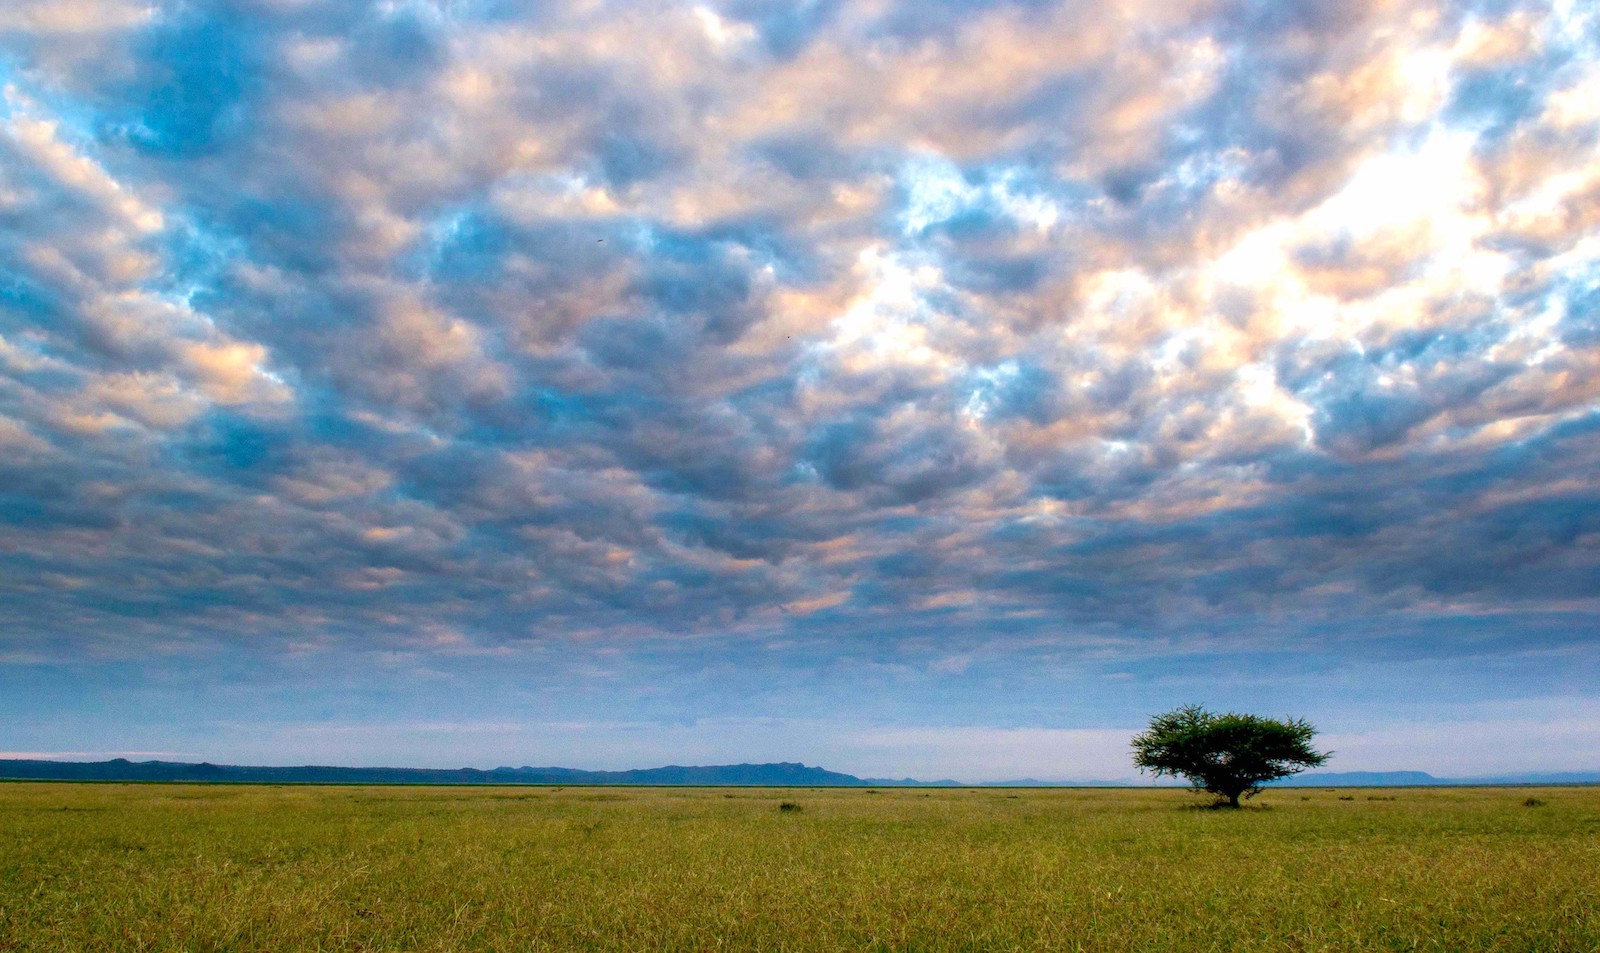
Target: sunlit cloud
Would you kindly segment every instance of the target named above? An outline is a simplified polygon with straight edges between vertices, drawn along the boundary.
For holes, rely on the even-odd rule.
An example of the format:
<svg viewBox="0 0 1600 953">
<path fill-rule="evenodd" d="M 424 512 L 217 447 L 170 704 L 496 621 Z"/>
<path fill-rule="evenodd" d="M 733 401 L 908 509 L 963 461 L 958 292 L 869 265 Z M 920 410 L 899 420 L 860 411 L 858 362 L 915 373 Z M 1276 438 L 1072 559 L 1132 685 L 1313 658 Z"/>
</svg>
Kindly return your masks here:
<svg viewBox="0 0 1600 953">
<path fill-rule="evenodd" d="M 1567 672 L 1594 671 L 1593 596 L 1600 560 L 1600 120 L 1594 14 L 1581 5 L 1138 3 L 1107 11 L 1037 2 L 549 3 L 520 13 L 483 5 L 29 3 L 0 12 L 0 648 L 4 666 L 240 666 L 294 687 L 306 658 L 357 670 L 350 692 L 447 681 L 486 659 L 484 706 L 548 672 L 603 680 L 625 720 L 796 716 L 882 691 L 859 715 L 865 734 L 943 726 L 916 771 L 1003 769 L 985 750 L 1074 752 L 1069 731 L 1123 730 L 1177 678 L 1237 652 L 1315 657 L 1331 678 L 1367 664 L 1379 639 L 1398 695 L 1416 660 L 1493 660 L 1507 672 L 1482 690 L 1536 694 L 1540 652 L 1569 652 Z M 1045 671 L 1082 691 L 1054 715 L 1009 686 Z M 1257 667 L 1184 683 L 1239 698 Z M 34 733 L 6 743 L 46 751 L 92 745 Z M 1082 770 L 1116 760 L 1096 734 Z M 570 653 L 582 670 L 527 659 Z M 594 701 L 551 701 L 565 719 Z"/>
</svg>

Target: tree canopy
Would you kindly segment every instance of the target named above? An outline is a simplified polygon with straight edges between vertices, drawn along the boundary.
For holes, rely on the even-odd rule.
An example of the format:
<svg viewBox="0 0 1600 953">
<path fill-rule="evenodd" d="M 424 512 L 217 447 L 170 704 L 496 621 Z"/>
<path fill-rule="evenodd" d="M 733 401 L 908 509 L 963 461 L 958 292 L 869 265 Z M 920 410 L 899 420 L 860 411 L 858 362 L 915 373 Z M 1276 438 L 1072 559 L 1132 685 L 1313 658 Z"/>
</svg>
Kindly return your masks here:
<svg viewBox="0 0 1600 953">
<path fill-rule="evenodd" d="M 1150 771 L 1156 776 L 1186 777 L 1196 790 L 1216 794 L 1232 807 L 1239 807 L 1240 797 L 1250 798 L 1260 790 L 1260 785 L 1325 763 L 1333 752 L 1317 752 L 1310 746 L 1317 729 L 1303 719 L 1275 719 L 1240 713 L 1215 714 L 1198 705 L 1189 705 L 1153 717 L 1147 730 L 1132 738 L 1135 765 L 1143 772 Z"/>
</svg>

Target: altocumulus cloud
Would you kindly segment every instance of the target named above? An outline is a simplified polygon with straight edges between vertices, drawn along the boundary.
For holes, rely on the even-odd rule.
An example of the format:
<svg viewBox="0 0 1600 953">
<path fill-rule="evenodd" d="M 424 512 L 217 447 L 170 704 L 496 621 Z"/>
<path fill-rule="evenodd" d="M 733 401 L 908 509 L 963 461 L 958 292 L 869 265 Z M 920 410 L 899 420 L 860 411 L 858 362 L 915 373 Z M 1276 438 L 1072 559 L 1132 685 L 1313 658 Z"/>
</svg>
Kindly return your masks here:
<svg viewBox="0 0 1600 953">
<path fill-rule="evenodd" d="M 551 685 L 596 678 L 644 719 L 824 706 L 873 692 L 868 721 L 1022 727 L 1049 723 L 1049 692 L 1018 687 L 1040 673 L 1075 678 L 1118 726 L 1186 678 L 1235 688 L 1322 673 L 1346 688 L 1477 671 L 1506 695 L 1583 692 L 1560 677 L 1595 672 L 1600 553 L 1600 22 L 1584 4 L 1378 2 L 763 2 L 405 3 L 124 3 L 117 0 L 11 0 L 0 15 L 0 655 L 11 679 L 88 663 L 151 670 L 253 658 L 291 686 L 306 657 L 344 658 L 376 679 L 455 678 L 473 658 Z"/>
</svg>

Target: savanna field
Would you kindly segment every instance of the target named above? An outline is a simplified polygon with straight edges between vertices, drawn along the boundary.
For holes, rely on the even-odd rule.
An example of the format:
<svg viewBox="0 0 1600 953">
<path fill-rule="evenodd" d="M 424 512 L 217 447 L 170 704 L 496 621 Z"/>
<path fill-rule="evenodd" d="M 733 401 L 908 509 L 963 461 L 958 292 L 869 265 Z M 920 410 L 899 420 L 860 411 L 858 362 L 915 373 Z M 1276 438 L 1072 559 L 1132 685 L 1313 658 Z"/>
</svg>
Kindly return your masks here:
<svg viewBox="0 0 1600 953">
<path fill-rule="evenodd" d="M 222 786 L 0 783 L 0 949 L 9 951 L 704 950 L 1299 950 L 1600 951 L 1600 788 L 1269 790 L 1241 811 L 1196 810 L 1193 796 L 1175 789 L 767 789 Z"/>
</svg>

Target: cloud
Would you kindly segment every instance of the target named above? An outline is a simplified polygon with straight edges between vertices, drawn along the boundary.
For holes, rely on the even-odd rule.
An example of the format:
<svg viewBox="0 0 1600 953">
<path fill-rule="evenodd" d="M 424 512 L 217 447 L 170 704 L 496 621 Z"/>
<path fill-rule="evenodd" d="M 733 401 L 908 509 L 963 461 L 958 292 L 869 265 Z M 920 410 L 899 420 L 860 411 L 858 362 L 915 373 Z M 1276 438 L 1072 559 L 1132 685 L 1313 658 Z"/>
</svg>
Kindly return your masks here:
<svg viewBox="0 0 1600 953">
<path fill-rule="evenodd" d="M 943 642 L 945 659 L 1018 630 L 1071 647 L 1114 632 L 1124 650 L 1272 624 L 1261 645 L 1341 644 L 1375 627 L 1432 619 L 1412 636 L 1432 654 L 1476 651 L 1451 625 L 1556 618 L 1583 644 L 1595 577 L 1597 286 L 1594 37 L 1578 10 L 1433 4 L 1150 3 L 1098 12 L 1055 3 L 615 3 L 494 6 L 24 4 L 0 16 L 5 101 L 0 116 L 0 513 L 8 524 L 3 623 L 33 657 L 116 656 L 237 646 L 416 651 L 418 631 L 452 631 L 479 648 L 553 640 L 820 640 L 843 653 L 856 642 Z"/>
</svg>

